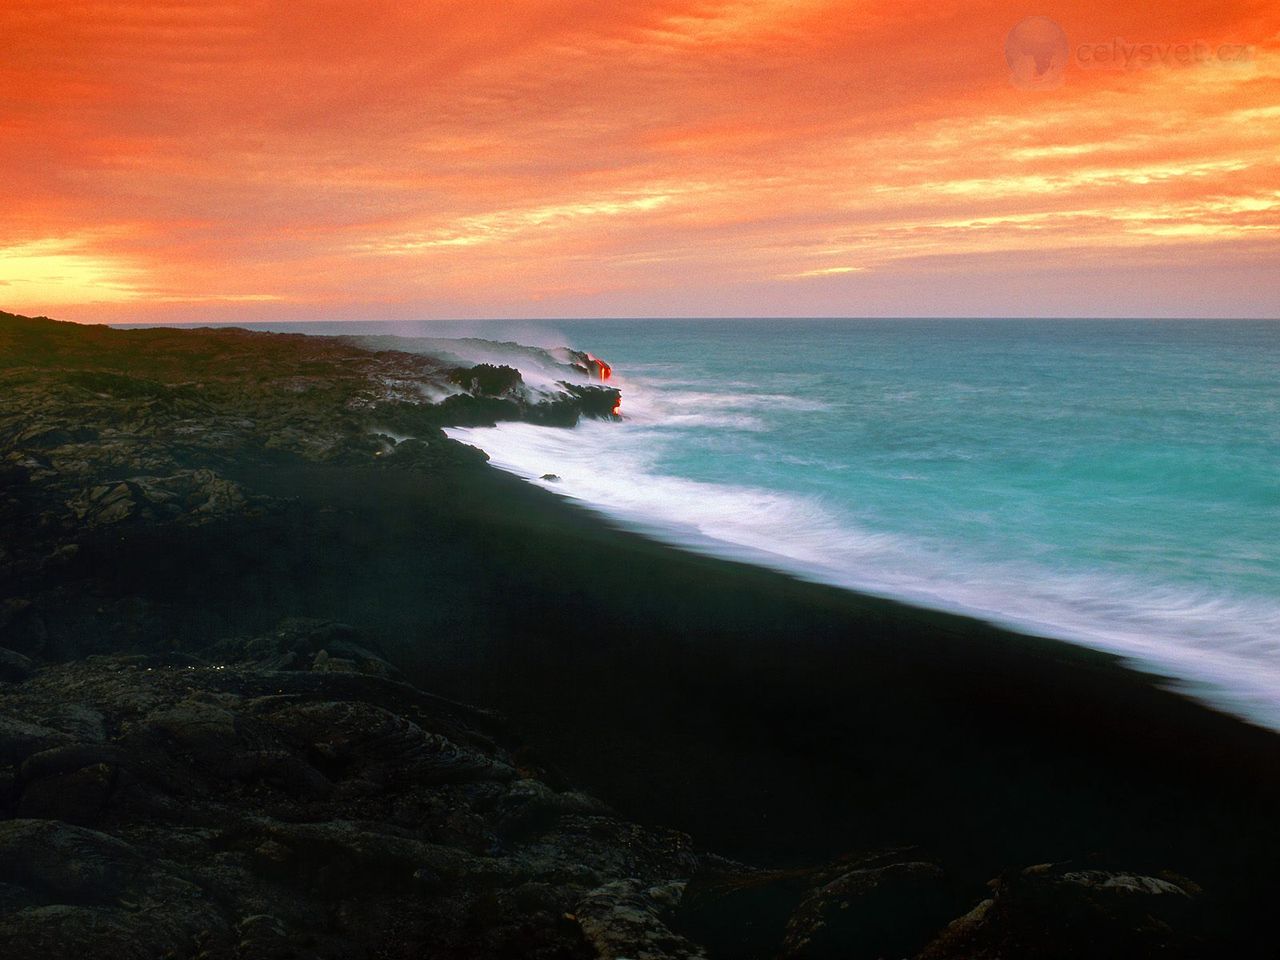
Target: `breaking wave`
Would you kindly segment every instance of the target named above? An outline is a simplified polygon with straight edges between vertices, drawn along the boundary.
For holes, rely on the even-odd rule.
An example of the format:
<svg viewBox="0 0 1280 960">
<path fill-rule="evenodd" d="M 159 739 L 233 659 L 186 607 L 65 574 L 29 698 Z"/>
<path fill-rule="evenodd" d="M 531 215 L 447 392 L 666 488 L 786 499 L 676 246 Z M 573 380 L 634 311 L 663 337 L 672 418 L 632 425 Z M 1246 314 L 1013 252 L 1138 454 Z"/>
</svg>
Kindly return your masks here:
<svg viewBox="0 0 1280 960">
<path fill-rule="evenodd" d="M 1134 575 L 1089 572 L 1054 563 L 1030 564 L 1021 556 L 1003 561 L 960 542 L 941 542 L 871 528 L 851 515 L 841 497 L 724 480 L 695 479 L 670 469 L 694 445 L 743 430 L 761 434 L 775 428 L 770 417 L 781 409 L 804 415 L 822 406 L 783 394 L 751 393 L 747 384 L 720 383 L 716 392 L 657 375 L 622 380 L 624 423 L 584 422 L 571 431 L 522 424 L 448 430 L 449 436 L 484 449 L 495 466 L 577 501 L 624 526 L 682 548 L 780 570 L 799 577 L 988 620 L 1012 628 L 1066 640 L 1118 654 L 1214 706 L 1280 731 L 1280 603 Z M 777 450 L 776 462 L 811 471 L 832 470 L 830 460 Z"/>
</svg>

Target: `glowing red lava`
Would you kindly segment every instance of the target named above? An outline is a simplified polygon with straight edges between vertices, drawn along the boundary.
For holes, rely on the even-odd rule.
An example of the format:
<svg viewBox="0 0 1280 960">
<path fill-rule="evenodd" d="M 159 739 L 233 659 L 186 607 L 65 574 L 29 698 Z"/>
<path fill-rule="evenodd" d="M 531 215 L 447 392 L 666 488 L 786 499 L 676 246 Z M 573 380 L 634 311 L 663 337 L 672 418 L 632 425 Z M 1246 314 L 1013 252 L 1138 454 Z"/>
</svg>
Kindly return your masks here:
<svg viewBox="0 0 1280 960">
<path fill-rule="evenodd" d="M 588 358 L 595 367 L 595 375 L 602 381 L 606 381 L 610 379 L 612 374 L 612 368 L 607 362 L 588 354 Z"/>
</svg>

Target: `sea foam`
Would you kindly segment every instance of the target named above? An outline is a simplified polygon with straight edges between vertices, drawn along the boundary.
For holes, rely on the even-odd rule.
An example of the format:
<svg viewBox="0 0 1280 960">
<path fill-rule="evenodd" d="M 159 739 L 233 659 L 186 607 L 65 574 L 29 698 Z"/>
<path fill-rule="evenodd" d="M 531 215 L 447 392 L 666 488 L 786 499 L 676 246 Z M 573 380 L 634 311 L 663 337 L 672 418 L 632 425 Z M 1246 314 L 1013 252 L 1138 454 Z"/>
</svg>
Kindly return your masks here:
<svg viewBox="0 0 1280 960">
<path fill-rule="evenodd" d="M 631 529 L 684 548 L 779 570 L 799 577 L 975 617 L 1031 633 L 1063 639 L 1120 655 L 1209 704 L 1280 731 L 1280 599 L 1172 579 L 1131 562 L 1126 570 L 1066 562 L 1055 545 L 1033 543 L 1006 510 L 954 510 L 956 532 L 967 524 L 994 542 L 979 549 L 959 535 L 929 537 L 874 520 L 885 513 L 855 508 L 840 473 L 858 469 L 857 460 L 770 441 L 783 419 L 839 416 L 839 397 L 830 404 L 726 376 L 711 383 L 678 377 L 679 365 L 637 365 L 616 380 L 623 391 L 624 423 L 586 421 L 570 431 L 520 424 L 446 431 L 453 437 L 486 450 L 494 465 L 570 498 Z M 927 479 L 937 462 L 981 459 L 974 439 L 961 436 L 947 452 L 898 450 L 882 469 L 905 484 Z M 912 398 L 903 390 L 885 400 L 885 415 Z M 807 478 L 804 485 L 786 483 L 788 471 Z"/>
</svg>

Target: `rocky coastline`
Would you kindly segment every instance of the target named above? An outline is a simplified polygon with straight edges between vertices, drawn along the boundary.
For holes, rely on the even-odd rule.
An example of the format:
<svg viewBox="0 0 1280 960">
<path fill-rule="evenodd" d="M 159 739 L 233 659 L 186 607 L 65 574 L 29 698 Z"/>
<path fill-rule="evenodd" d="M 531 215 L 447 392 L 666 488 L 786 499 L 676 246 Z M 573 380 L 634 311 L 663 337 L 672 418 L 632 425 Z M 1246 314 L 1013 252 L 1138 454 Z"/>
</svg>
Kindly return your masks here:
<svg viewBox="0 0 1280 960">
<path fill-rule="evenodd" d="M 1102 742 L 1084 720 L 1072 740 L 1009 693 L 973 724 L 993 729 L 965 758 L 943 737 L 933 753 L 908 750 L 967 701 L 939 685 L 963 659 L 950 645 L 969 626 L 868 601 L 846 613 L 835 593 L 668 552 L 602 527 L 572 533 L 550 494 L 525 502 L 515 480 L 493 478 L 481 452 L 446 439 L 440 428 L 518 419 L 554 427 L 616 415 L 620 392 L 603 384 L 608 366 L 568 367 L 558 387 L 532 389 L 511 366 L 360 346 L 345 340 L 221 330 L 107 330 L 0 313 L 0 956 L 16 958 L 492 957 L 639 958 L 1002 958 L 1266 956 L 1274 878 L 1260 870 L 1280 844 L 1256 830 L 1275 795 L 1274 738 L 1175 698 L 1099 657 L 1068 655 L 1055 646 L 1008 654 L 994 632 L 986 674 L 1026 676 L 1034 700 L 1041 663 L 1087 682 L 1100 730 L 1114 713 L 1137 721 L 1095 765 L 1080 744 Z M 892 705 L 833 694 L 848 727 L 808 720 L 778 692 L 837 655 L 793 608 L 825 624 L 850 616 L 923 646 L 937 676 L 867 642 L 858 665 Z M 1044 823 L 1010 824 L 1011 841 L 937 838 L 913 822 L 959 834 L 935 810 L 1031 803 L 1062 789 L 1050 769 L 1099 771 L 1099 781 L 1124 764 L 1175 812 L 1153 813 L 1152 834 L 1115 826 L 1142 802 L 1126 784 L 1082 786 L 1043 804 Z M 748 703 L 756 722 L 784 715 L 813 742 L 790 741 L 784 754 L 801 775 L 749 759 L 767 753 L 750 721 L 722 729 Z M 769 842 L 704 785 L 712 781 L 782 820 L 789 803 L 813 802 L 813 825 L 790 823 Z M 545 611 L 561 608 L 566 623 L 595 617 L 602 601 L 646 636 L 591 647 Z M 827 778 L 848 800 L 851 819 L 893 825 L 859 832 L 824 817 L 805 777 Z M 632 583 L 608 592 L 556 556 L 597 569 L 606 554 L 628 570 Z M 811 658 L 783 664 L 768 629 L 812 638 Z M 711 665 L 721 631 L 765 666 Z M 702 698 L 673 696 L 670 664 L 720 690 Z M 761 610 L 699 607 L 729 590 L 771 597 Z M 1162 849 L 1163 820 L 1192 808 L 1206 817 Z M 633 670 L 634 688 L 607 685 L 648 656 L 654 676 Z M 1186 772 L 1150 773 L 1182 748 Z M 753 640 L 732 617 L 766 624 Z M 776 679 L 776 692 L 753 686 L 762 672 Z M 919 815 L 875 819 L 881 806 Z M 696 596 L 663 580 L 700 582 Z M 1026 731 L 998 729 L 1014 714 Z M 1002 776 L 1013 798 L 992 794 Z"/>
</svg>

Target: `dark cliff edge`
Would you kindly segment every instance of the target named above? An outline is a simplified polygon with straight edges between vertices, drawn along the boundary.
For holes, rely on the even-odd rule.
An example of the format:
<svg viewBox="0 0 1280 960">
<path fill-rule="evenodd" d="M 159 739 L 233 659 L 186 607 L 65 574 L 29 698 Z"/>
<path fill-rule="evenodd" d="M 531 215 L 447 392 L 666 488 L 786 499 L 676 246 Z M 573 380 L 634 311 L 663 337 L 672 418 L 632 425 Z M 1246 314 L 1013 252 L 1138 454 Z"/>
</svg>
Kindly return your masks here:
<svg viewBox="0 0 1280 960">
<path fill-rule="evenodd" d="M 614 414 L 618 391 L 572 374 L 553 392 L 527 390 L 513 369 L 323 338 L 229 330 L 106 330 L 0 314 L 0 955 L 7 957 L 912 957 L 929 958 L 1273 956 L 1280 752 L 1276 736 L 1193 704 L 1100 654 L 676 551 L 613 528 L 554 496 L 490 469 L 481 452 L 446 439 L 440 427 L 522 419 L 555 427 Z"/>
</svg>

